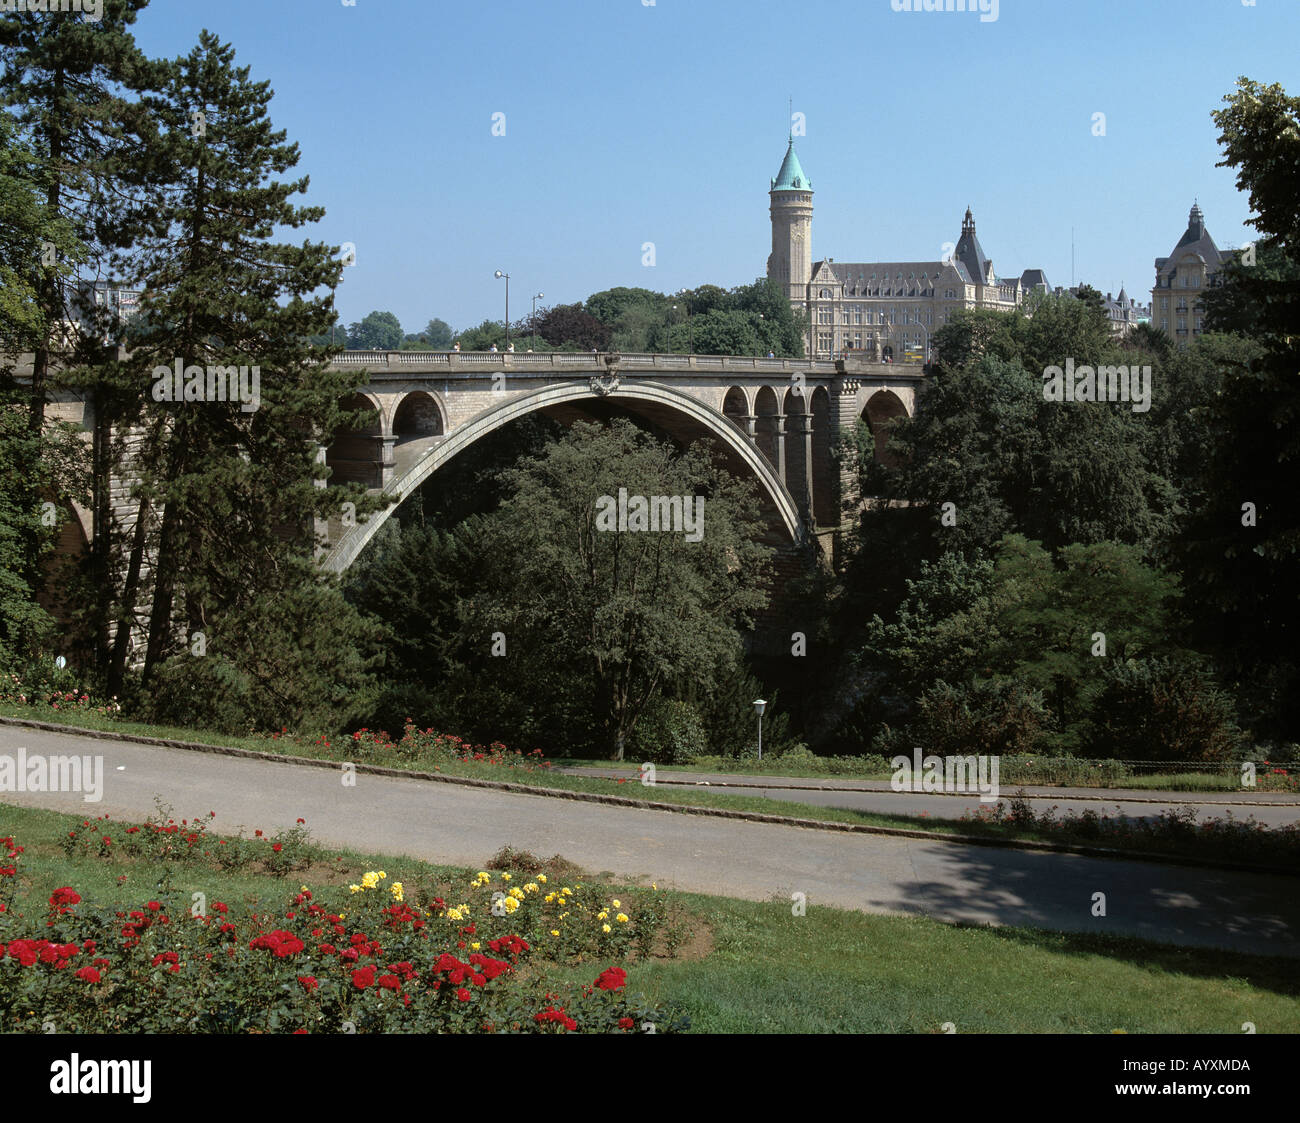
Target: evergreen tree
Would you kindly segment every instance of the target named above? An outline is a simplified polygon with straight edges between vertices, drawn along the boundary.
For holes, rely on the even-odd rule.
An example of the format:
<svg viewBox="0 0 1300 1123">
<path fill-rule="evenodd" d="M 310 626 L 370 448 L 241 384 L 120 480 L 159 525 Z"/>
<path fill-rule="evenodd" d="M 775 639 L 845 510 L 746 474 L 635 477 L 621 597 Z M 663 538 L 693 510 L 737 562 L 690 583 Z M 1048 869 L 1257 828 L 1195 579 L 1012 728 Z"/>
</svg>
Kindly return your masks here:
<svg viewBox="0 0 1300 1123">
<path fill-rule="evenodd" d="M 1236 168 L 1238 187 L 1248 192 L 1254 217 L 1249 222 L 1262 234 L 1254 266 L 1238 262 L 1226 267 L 1224 292 L 1207 296 L 1207 329 L 1245 331 L 1260 351 L 1247 365 L 1229 369 L 1208 412 L 1212 451 L 1203 463 L 1202 502 L 1187 524 L 1181 550 L 1186 582 L 1197 603 L 1205 642 L 1212 642 L 1249 710 L 1259 715 L 1255 733 L 1291 738 L 1300 724 L 1300 658 L 1296 658 L 1300 597 L 1297 575 L 1300 559 L 1300 516 L 1294 499 L 1300 487 L 1300 225 L 1300 135 L 1300 97 L 1289 97 L 1279 85 L 1265 86 L 1243 78 L 1214 117 L 1225 153 L 1220 165 Z"/>
<path fill-rule="evenodd" d="M 70 11 L 53 18 L 33 18 L 27 13 L 0 14 L 0 104 L 17 108 L 18 121 L 30 139 L 35 157 L 34 175 L 46 210 L 45 221 L 70 227 L 71 241 L 93 260 L 123 243 L 123 215 L 142 201 L 130 197 L 128 171 L 137 152 L 139 131 L 145 127 L 137 104 L 123 95 L 126 91 L 139 89 L 150 81 L 150 68 L 128 30 L 148 0 L 104 0 L 99 19 Z M 45 269 L 37 289 L 33 371 L 30 390 L 30 427 L 38 433 L 43 425 L 52 352 L 60 346 L 56 334 L 72 312 L 73 294 L 59 269 Z M 73 251 L 65 239 L 61 249 Z"/>
<path fill-rule="evenodd" d="M 319 221 L 323 208 L 296 206 L 291 198 L 306 191 L 306 178 L 284 182 L 275 177 L 297 164 L 298 150 L 268 121 L 269 83 L 250 81 L 248 68 L 236 68 L 233 49 L 205 31 L 191 54 L 161 66 L 159 90 L 143 99 L 159 130 L 147 171 L 158 186 L 154 212 L 136 233 L 136 263 L 149 327 L 115 369 L 118 385 L 132 386 L 141 404 L 143 435 L 131 470 L 138 475 L 136 525 L 119 600 L 119 629 L 111 666 L 115 682 L 122 678 L 126 635 L 141 588 L 141 561 L 148 538 L 155 534 L 144 668 L 145 682 L 186 642 L 176 627 L 221 637 L 225 656 L 244 669 L 277 657 L 266 646 L 269 641 L 293 642 L 284 628 L 257 626 L 284 598 L 303 603 L 302 588 L 317 581 L 311 557 L 313 519 L 327 516 L 345 499 L 368 509 L 362 490 L 318 488 L 317 448 L 352 419 L 337 404 L 360 383 L 360 374 L 327 370 L 331 350 L 308 342 L 330 326 L 330 297 L 313 295 L 338 283 L 337 247 L 304 241 L 300 246 L 271 242 L 274 231 Z M 341 596 L 332 589 L 335 612 L 349 616 Z M 178 364 L 185 374 L 179 401 L 174 373 Z"/>
</svg>

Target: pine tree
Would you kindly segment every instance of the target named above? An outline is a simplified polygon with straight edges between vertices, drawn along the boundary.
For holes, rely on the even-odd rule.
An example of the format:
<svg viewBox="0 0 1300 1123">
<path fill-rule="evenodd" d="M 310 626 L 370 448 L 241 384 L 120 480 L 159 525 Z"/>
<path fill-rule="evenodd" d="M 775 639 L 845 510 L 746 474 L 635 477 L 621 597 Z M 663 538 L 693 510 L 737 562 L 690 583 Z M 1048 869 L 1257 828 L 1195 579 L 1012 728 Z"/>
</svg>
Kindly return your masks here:
<svg viewBox="0 0 1300 1123">
<path fill-rule="evenodd" d="M 308 181 L 276 179 L 298 162 L 298 150 L 268 120 L 269 83 L 250 81 L 248 68 L 235 68 L 233 49 L 205 31 L 191 54 L 160 66 L 159 90 L 142 100 L 158 128 L 147 171 L 157 185 L 155 209 L 135 235 L 136 277 L 146 292 L 141 309 L 145 325 L 120 367 L 120 378 L 142 401 L 143 436 L 136 464 L 137 531 L 120 600 L 124 622 L 133 616 L 146 546 L 153 555 L 144 673 L 146 683 L 181 644 L 177 619 L 187 622 L 186 634 L 212 633 L 221 619 L 244 621 L 246 627 L 224 633 L 225 657 L 254 656 L 256 605 L 317 580 L 311 557 L 313 521 L 347 499 L 363 512 L 368 505 L 362 490 L 318 487 L 317 451 L 348 418 L 337 404 L 358 385 L 361 375 L 327 370 L 331 349 L 308 342 L 329 328 L 332 316 L 328 291 L 342 272 L 334 247 L 305 241 L 297 246 L 271 241 L 274 231 L 320 220 L 324 208 L 296 206 L 291 198 L 306 191 Z M 181 401 L 166 401 L 177 364 L 188 372 Z M 121 681 L 125 642 L 113 654 L 113 680 Z M 226 400 L 194 400 L 222 389 Z"/>
<path fill-rule="evenodd" d="M 50 223 L 66 222 L 80 250 L 75 256 L 80 263 L 121 244 L 121 216 L 133 205 L 120 172 L 132 165 L 133 133 L 140 120 L 138 106 L 123 95 L 148 80 L 149 68 L 128 30 L 148 0 L 104 0 L 99 19 L 84 13 L 60 12 L 56 18 L 32 18 L 28 13 L 0 14 L 0 104 L 18 107 L 18 122 L 31 138 L 35 161 L 34 170 Z M 35 296 L 39 315 L 31 381 L 29 426 L 38 433 L 43 425 L 52 353 L 60 348 L 58 334 L 70 315 L 73 291 L 59 269 L 45 269 Z"/>
</svg>

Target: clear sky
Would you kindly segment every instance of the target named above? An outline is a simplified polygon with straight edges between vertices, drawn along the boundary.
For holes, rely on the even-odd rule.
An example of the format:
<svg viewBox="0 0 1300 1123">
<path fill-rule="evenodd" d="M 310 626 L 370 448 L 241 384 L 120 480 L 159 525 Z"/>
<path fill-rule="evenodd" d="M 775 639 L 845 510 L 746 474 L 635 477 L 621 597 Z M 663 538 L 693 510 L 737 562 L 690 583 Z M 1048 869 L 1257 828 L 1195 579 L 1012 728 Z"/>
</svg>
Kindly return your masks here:
<svg viewBox="0 0 1300 1123">
<path fill-rule="evenodd" d="M 326 218 L 307 236 L 357 247 L 337 296 L 346 323 L 377 309 L 394 312 L 409 333 L 436 315 L 460 329 L 505 312 L 497 268 L 511 273 L 511 319 L 526 314 L 536 291 L 550 304 L 572 302 L 617 284 L 669 291 L 705 283 L 746 284 L 764 273 L 770 242 L 767 190 L 784 154 L 790 118 L 787 98 L 807 124 L 795 147 L 814 188 L 813 257 L 840 261 L 937 260 L 971 205 L 981 242 L 999 274 L 1043 267 L 1053 285 L 1069 285 L 1073 226 L 1076 278 L 1108 292 L 1149 293 L 1155 257 L 1170 254 L 1196 197 L 1220 248 L 1251 241 L 1248 204 L 1221 159 L 1211 113 L 1242 75 L 1300 94 L 1300 0 L 999 0 L 993 21 L 965 12 L 895 12 L 902 0 L 365 0 L 153 0 L 135 25 L 139 45 L 155 57 L 187 54 L 204 27 L 236 46 L 237 61 L 273 87 L 272 121 L 302 147 L 299 172 L 312 178 L 307 202 L 325 206 Z M 655 243 L 655 266 L 642 265 L 645 242 Z M 1105 136 L 1094 136 L 1094 113 L 1105 113 Z M 504 114 L 505 136 L 493 135 L 494 114 Z"/>
</svg>

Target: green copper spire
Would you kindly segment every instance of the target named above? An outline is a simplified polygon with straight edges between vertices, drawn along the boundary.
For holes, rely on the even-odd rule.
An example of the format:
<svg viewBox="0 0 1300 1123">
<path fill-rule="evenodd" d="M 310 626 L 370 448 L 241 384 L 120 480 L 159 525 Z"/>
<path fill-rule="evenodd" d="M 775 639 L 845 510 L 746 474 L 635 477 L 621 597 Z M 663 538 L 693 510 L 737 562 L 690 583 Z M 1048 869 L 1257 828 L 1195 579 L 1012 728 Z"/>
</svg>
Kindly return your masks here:
<svg viewBox="0 0 1300 1123">
<path fill-rule="evenodd" d="M 788 149 L 777 177 L 772 182 L 771 191 L 793 190 L 811 191 L 811 184 L 804 172 L 794 151 L 793 136 L 791 136 Z"/>
</svg>

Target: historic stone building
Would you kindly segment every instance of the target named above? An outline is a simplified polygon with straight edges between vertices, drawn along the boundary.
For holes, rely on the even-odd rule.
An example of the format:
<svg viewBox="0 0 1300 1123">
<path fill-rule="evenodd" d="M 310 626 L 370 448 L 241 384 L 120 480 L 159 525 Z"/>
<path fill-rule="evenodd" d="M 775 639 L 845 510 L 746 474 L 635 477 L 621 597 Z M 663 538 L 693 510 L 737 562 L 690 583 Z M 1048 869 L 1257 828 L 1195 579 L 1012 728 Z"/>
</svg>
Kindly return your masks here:
<svg viewBox="0 0 1300 1123">
<path fill-rule="evenodd" d="M 1201 334 L 1203 327 L 1203 317 L 1200 293 L 1217 283 L 1217 275 L 1229 255 L 1219 250 L 1206 228 L 1202 211 L 1195 201 L 1189 215 L 1188 227 L 1170 255 L 1155 260 L 1156 281 L 1152 291 L 1151 321 L 1154 327 L 1171 336 L 1179 346 L 1186 346 L 1188 342 Z"/>
<path fill-rule="evenodd" d="M 773 248 L 767 264 L 767 275 L 785 289 L 796 311 L 807 314 L 809 327 L 804 346 L 809 357 L 828 357 L 848 351 L 863 353 L 863 358 L 922 359 L 928 355 L 930 337 L 956 309 L 981 307 L 1008 310 L 1019 307 L 1031 290 L 1051 291 L 1043 270 L 1027 270 L 1015 278 L 999 277 L 979 242 L 971 209 L 967 208 L 955 248 L 947 260 L 840 263 L 829 257 L 814 263 L 811 250 L 813 190 L 795 152 L 792 136 L 781 169 L 769 188 Z"/>
</svg>

